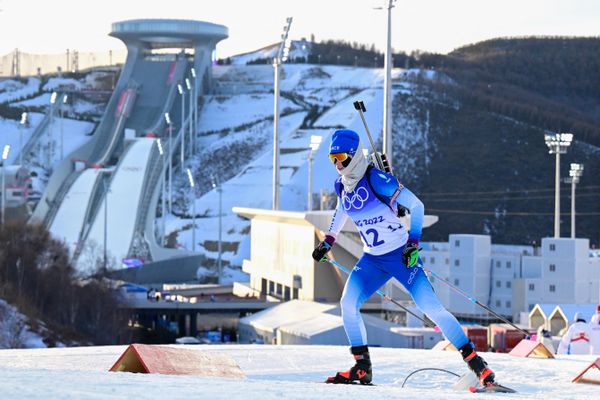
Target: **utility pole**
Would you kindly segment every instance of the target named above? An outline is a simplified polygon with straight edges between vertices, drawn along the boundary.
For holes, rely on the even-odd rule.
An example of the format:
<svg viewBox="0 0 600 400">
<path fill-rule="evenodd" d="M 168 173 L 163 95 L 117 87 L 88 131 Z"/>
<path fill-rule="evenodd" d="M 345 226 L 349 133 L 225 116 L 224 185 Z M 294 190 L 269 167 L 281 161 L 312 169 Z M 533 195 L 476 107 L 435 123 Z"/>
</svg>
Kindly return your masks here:
<svg viewBox="0 0 600 400">
<path fill-rule="evenodd" d="M 284 28 L 283 34 L 281 36 L 282 41 L 281 42 L 278 49 L 277 54 L 273 61 L 274 73 L 274 127 L 273 150 L 273 183 L 272 206 L 272 210 L 279 210 L 280 204 L 280 176 L 279 143 L 279 94 L 280 67 L 281 63 L 287 61 L 289 50 L 289 44 L 287 41 L 289 31 L 292 21 L 292 17 L 288 17 L 286 20 L 287 25 Z"/>
<path fill-rule="evenodd" d="M 389 164 L 391 167 L 393 158 L 392 149 L 392 113 L 391 109 L 392 103 L 391 78 L 391 72 L 393 65 L 391 39 L 391 10 L 394 6 L 393 4 L 395 0 L 386 0 L 387 16 L 387 32 L 386 51 L 384 59 L 384 68 L 385 72 L 384 79 L 384 95 L 383 118 L 383 147 L 382 151 L 386 156 Z"/>
</svg>

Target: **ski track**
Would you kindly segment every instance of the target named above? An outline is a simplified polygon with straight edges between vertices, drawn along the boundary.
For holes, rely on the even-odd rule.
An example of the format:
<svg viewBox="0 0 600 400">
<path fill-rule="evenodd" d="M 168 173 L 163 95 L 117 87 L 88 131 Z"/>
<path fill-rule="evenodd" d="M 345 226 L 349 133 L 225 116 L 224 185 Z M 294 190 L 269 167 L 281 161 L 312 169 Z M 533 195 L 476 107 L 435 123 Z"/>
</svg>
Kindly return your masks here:
<svg viewBox="0 0 600 400">
<path fill-rule="evenodd" d="M 248 378 L 242 379 L 107 372 L 126 347 L 118 346 L 14 350 L 0 350 L 0 399 L 156 399 L 157 395 L 171 399 L 188 399 L 192 396 L 210 399 L 253 399 L 270 400 L 293 399 L 347 399 L 368 396 L 372 398 L 430 399 L 481 399 L 493 397 L 516 399 L 590 399 L 597 390 L 596 386 L 585 384 L 572 384 L 571 380 L 585 367 L 594 360 L 596 356 L 561 356 L 557 359 L 528 359 L 513 357 L 506 354 L 482 353 L 495 372 L 499 382 L 518 391 L 516 394 L 472 394 L 467 391 L 456 391 L 451 388 L 457 378 L 441 371 L 423 371 L 412 376 L 402 389 L 401 384 L 413 370 L 430 367 L 446 369 L 461 375 L 468 371 L 457 352 L 382 348 L 371 348 L 375 386 L 347 385 L 330 385 L 321 383 L 326 377 L 351 366 L 351 358 L 346 347 L 336 346 L 207 345 L 186 346 L 191 351 L 218 352 L 227 354 L 234 358 Z"/>
</svg>

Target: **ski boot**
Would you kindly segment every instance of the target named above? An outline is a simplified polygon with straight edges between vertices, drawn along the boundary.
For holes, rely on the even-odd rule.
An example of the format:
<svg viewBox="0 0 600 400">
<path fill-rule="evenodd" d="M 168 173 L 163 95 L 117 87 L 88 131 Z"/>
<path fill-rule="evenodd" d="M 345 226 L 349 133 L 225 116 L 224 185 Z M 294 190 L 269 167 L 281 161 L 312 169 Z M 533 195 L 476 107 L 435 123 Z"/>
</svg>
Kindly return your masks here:
<svg viewBox="0 0 600 400">
<path fill-rule="evenodd" d="M 459 350 L 464 360 L 468 366 L 477 376 L 479 380 L 483 387 L 491 386 L 496 384 L 495 379 L 495 375 L 491 369 L 487 367 L 487 363 L 475 352 L 472 342 L 469 342 L 463 346 Z"/>
<path fill-rule="evenodd" d="M 355 365 L 348 371 L 339 372 L 333 377 L 329 377 L 324 383 L 343 384 L 352 384 L 359 383 L 365 385 L 369 385 L 372 380 L 372 371 L 370 357 L 367 345 L 361 346 L 351 347 L 350 351 L 356 361 Z"/>
</svg>

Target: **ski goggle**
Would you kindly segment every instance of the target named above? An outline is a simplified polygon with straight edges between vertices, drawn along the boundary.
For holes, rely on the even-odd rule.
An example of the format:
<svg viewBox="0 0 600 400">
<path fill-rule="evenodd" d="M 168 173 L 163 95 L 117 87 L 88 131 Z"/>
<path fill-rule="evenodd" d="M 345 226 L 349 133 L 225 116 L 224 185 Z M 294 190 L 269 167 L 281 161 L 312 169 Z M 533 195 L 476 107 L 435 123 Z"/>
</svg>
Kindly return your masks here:
<svg viewBox="0 0 600 400">
<path fill-rule="evenodd" d="M 345 153 L 337 153 L 329 154 L 329 159 L 330 157 L 331 162 L 335 164 L 338 161 L 343 162 L 347 160 L 351 155 L 347 153 L 343 152 Z"/>
</svg>

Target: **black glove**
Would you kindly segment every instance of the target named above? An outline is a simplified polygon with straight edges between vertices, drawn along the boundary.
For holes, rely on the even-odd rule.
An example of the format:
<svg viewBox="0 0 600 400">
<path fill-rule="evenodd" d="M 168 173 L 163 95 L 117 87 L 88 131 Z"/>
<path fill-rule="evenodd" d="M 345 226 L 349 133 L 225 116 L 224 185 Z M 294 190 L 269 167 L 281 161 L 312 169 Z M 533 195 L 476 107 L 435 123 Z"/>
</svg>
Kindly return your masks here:
<svg viewBox="0 0 600 400">
<path fill-rule="evenodd" d="M 402 260 L 406 267 L 409 268 L 416 266 L 418 262 L 420 248 L 418 247 L 419 245 L 417 241 L 411 241 L 409 240 L 406 245 L 402 252 Z"/>
<path fill-rule="evenodd" d="M 313 250 L 312 256 L 315 261 L 322 262 L 326 254 L 332 247 L 335 241 L 334 236 L 326 235 L 324 240 L 319 243 L 317 247 Z"/>
</svg>

